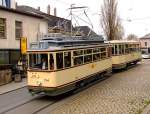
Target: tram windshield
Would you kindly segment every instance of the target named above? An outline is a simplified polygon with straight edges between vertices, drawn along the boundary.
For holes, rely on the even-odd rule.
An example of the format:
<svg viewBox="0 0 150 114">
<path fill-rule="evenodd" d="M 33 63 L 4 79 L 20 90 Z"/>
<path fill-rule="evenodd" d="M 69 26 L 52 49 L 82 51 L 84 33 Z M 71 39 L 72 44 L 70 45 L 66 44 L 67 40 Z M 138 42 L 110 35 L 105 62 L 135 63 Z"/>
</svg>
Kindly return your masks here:
<svg viewBox="0 0 150 114">
<path fill-rule="evenodd" d="M 37 69 L 48 70 L 48 54 L 29 54 L 29 68 L 32 69 Z"/>
</svg>

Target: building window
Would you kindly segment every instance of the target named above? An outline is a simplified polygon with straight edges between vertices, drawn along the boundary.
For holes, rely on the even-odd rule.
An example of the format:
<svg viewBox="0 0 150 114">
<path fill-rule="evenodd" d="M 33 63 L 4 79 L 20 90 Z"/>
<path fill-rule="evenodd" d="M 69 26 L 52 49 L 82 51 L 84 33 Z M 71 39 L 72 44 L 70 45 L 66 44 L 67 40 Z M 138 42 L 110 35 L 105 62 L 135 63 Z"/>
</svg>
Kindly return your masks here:
<svg viewBox="0 0 150 114">
<path fill-rule="evenodd" d="M 15 21 L 15 30 L 16 38 L 17 40 L 21 38 L 22 36 L 22 22 L 20 21 Z"/>
<path fill-rule="evenodd" d="M 2 18 L 0 18 L 0 39 L 6 39 L 6 19 Z"/>
</svg>

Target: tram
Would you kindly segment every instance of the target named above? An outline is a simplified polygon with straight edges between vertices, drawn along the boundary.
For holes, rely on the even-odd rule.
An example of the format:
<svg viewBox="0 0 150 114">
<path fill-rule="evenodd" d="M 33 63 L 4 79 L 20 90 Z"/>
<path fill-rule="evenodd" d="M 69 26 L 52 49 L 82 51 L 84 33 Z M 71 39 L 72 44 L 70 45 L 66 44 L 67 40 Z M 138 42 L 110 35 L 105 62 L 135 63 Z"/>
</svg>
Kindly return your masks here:
<svg viewBox="0 0 150 114">
<path fill-rule="evenodd" d="M 136 64 L 137 62 L 141 61 L 142 57 L 141 55 L 140 42 L 136 41 L 130 41 L 118 40 L 114 40 L 109 42 L 112 46 L 112 68 L 115 69 L 120 69 L 125 68 L 132 64 Z"/>
<path fill-rule="evenodd" d="M 104 41 L 100 38 L 99 37 L 95 38 L 82 38 L 84 37 L 76 38 L 67 38 L 59 37 L 55 38 L 47 37 L 36 43 L 31 44 L 30 48 L 28 51 L 28 59 L 27 84 L 29 92 L 34 93 L 41 93 L 41 92 L 47 95 L 54 96 L 62 94 L 80 87 L 89 83 L 94 80 L 98 78 L 100 78 L 106 74 L 110 74 L 112 70 L 111 53 L 111 48 L 110 44 L 104 43 Z"/>
</svg>

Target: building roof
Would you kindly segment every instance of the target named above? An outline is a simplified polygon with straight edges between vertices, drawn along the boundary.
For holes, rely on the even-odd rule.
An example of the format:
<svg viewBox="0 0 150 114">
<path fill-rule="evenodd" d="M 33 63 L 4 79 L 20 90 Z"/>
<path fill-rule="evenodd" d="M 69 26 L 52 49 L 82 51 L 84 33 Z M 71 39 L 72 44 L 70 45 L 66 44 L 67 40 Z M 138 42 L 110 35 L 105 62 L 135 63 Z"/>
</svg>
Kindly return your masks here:
<svg viewBox="0 0 150 114">
<path fill-rule="evenodd" d="M 29 6 L 21 5 L 22 6 L 17 6 L 16 8 L 21 11 L 28 12 L 34 14 L 40 15 L 41 16 L 45 19 L 48 20 L 48 25 L 49 27 L 54 27 L 58 26 L 63 28 L 64 29 L 66 30 L 64 31 L 70 31 L 71 25 L 71 21 L 67 19 L 59 17 L 45 13 L 39 10 Z M 53 28 L 49 28 L 51 29 Z"/>
<path fill-rule="evenodd" d="M 29 6 L 23 5 L 19 5 L 21 6 L 16 6 L 16 9 L 21 11 L 28 12 L 30 13 L 39 15 L 46 18 L 47 19 L 51 19 L 49 18 L 54 19 L 54 18 L 57 19 L 61 19 L 66 20 L 68 19 L 66 19 L 52 15 L 50 15 L 39 10 Z M 68 21 L 69 21 L 70 20 L 68 20 Z"/>
<path fill-rule="evenodd" d="M 38 14 L 35 14 L 28 12 L 16 9 L 4 7 L 5 6 L 0 6 L 0 10 L 1 10 L 13 13 L 24 15 L 33 17 L 38 18 L 42 18 L 40 19 L 44 18 L 40 15 Z"/>
<path fill-rule="evenodd" d="M 149 33 L 144 36 L 139 39 L 150 39 L 150 33 Z"/>
</svg>

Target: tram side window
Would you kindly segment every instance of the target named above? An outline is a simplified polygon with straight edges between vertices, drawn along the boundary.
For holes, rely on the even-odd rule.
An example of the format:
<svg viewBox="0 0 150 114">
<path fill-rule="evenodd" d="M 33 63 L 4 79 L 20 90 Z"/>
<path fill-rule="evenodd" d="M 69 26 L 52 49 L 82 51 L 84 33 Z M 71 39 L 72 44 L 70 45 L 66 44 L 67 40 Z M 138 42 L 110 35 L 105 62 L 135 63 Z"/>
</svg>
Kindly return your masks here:
<svg viewBox="0 0 150 114">
<path fill-rule="evenodd" d="M 77 50 L 79 51 L 74 51 L 73 54 L 73 56 L 76 56 L 83 55 L 83 50 Z"/>
<path fill-rule="evenodd" d="M 129 52 L 129 49 L 128 44 L 125 44 L 125 51 L 128 55 Z"/>
<path fill-rule="evenodd" d="M 92 61 L 92 55 L 85 55 L 84 58 L 84 63 L 88 63 Z"/>
<path fill-rule="evenodd" d="M 101 58 L 104 59 L 105 59 L 107 54 L 105 53 L 107 52 L 102 52 L 101 54 Z"/>
<path fill-rule="evenodd" d="M 64 63 L 65 69 L 67 67 L 71 67 L 71 52 L 64 52 Z"/>
<path fill-rule="evenodd" d="M 122 45 L 119 45 L 119 54 L 122 54 Z"/>
<path fill-rule="evenodd" d="M 77 66 L 75 65 L 79 65 L 83 64 L 83 56 L 78 56 L 80 57 L 75 57 L 74 60 L 74 65 Z"/>
<path fill-rule="evenodd" d="M 106 52 L 106 48 L 101 48 L 101 59 L 105 59 L 107 55 Z"/>
<path fill-rule="evenodd" d="M 91 54 L 92 53 L 92 49 L 86 49 L 88 50 L 84 50 L 84 54 Z"/>
<path fill-rule="evenodd" d="M 44 70 L 47 70 L 48 68 L 48 54 L 29 54 L 29 67 L 32 68 L 36 68 Z"/>
<path fill-rule="evenodd" d="M 96 54 L 93 54 L 93 61 L 100 60 L 100 53 Z"/>
<path fill-rule="evenodd" d="M 54 70 L 54 59 L 53 54 L 50 54 L 50 70 Z"/>
<path fill-rule="evenodd" d="M 117 47 L 119 46 L 115 45 L 115 55 L 118 55 L 118 48 Z"/>
<path fill-rule="evenodd" d="M 57 63 L 56 62 L 57 69 L 62 69 L 63 67 L 63 52 L 59 52 L 61 53 L 56 53 L 56 61 Z"/>
<path fill-rule="evenodd" d="M 115 49 L 113 45 L 112 50 L 112 55 L 115 55 Z"/>
<path fill-rule="evenodd" d="M 125 47 L 123 43 L 122 45 L 122 54 L 126 53 L 125 52 Z"/>
</svg>

